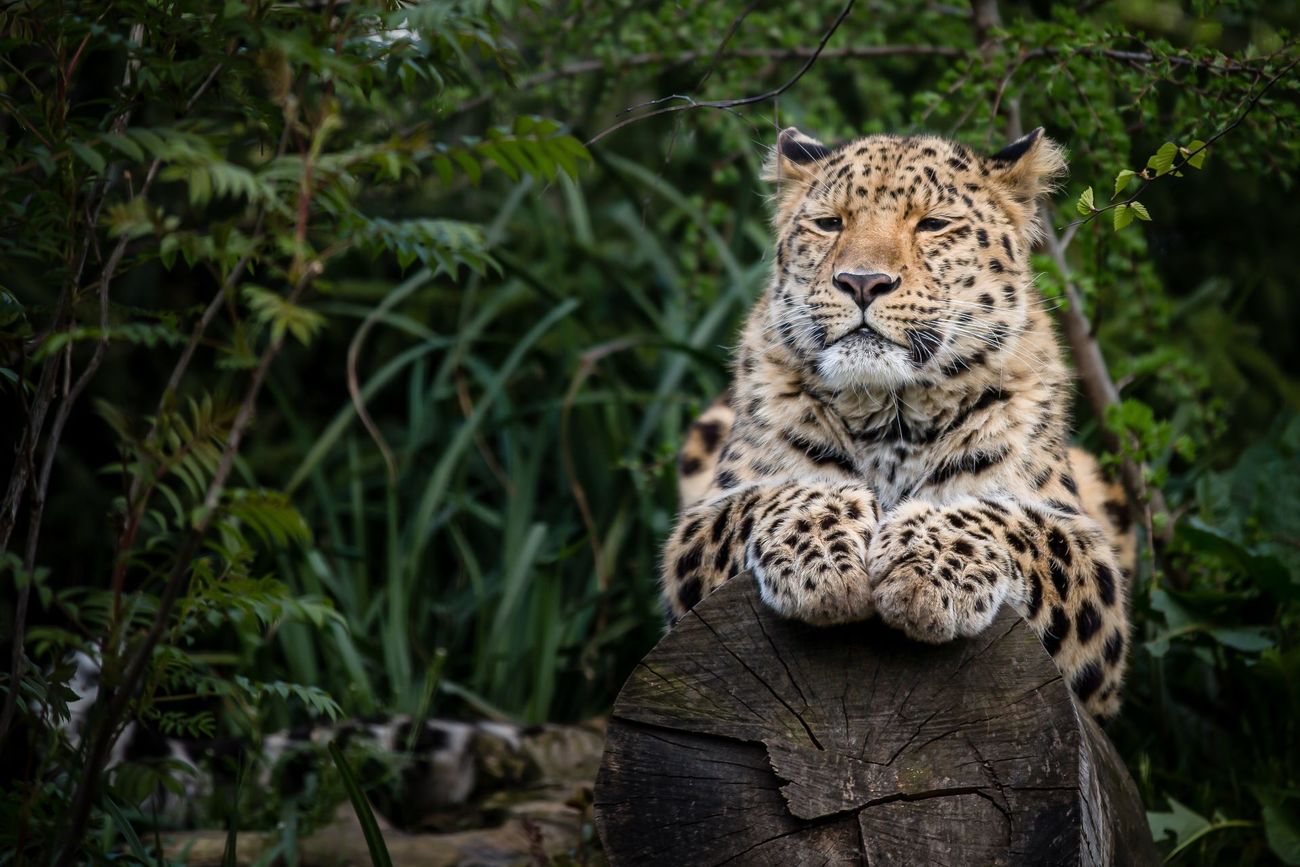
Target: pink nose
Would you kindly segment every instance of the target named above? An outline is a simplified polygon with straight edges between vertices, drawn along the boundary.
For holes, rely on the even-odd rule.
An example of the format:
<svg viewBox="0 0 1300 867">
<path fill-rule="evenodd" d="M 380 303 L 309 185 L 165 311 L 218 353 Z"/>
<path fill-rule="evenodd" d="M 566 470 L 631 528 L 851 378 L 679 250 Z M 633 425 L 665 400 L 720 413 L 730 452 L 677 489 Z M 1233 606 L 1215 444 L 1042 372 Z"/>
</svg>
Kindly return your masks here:
<svg viewBox="0 0 1300 867">
<path fill-rule="evenodd" d="M 865 310 L 875 299 L 897 289 L 901 282 L 900 278 L 881 273 L 865 274 L 843 271 L 834 276 L 833 283 L 840 290 L 850 295 L 861 310 Z"/>
</svg>

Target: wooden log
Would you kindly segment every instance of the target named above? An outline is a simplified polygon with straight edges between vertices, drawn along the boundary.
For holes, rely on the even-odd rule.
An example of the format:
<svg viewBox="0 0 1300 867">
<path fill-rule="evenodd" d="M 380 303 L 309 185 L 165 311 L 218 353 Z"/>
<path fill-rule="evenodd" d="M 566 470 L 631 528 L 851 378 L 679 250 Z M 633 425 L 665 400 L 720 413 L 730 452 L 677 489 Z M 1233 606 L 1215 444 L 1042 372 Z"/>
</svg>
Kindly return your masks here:
<svg viewBox="0 0 1300 867">
<path fill-rule="evenodd" d="M 1075 701 L 1039 640 L 1013 612 L 1004 612 L 982 636 L 935 647 L 916 643 L 876 621 L 822 629 L 782 619 L 761 603 L 753 581 L 744 576 L 730 581 L 689 613 L 636 667 L 614 705 L 595 793 L 596 822 L 611 864 L 706 865 L 896 864 L 1007 865 L 1155 865 L 1159 862 L 1135 785 L 1107 737 Z"/>
</svg>

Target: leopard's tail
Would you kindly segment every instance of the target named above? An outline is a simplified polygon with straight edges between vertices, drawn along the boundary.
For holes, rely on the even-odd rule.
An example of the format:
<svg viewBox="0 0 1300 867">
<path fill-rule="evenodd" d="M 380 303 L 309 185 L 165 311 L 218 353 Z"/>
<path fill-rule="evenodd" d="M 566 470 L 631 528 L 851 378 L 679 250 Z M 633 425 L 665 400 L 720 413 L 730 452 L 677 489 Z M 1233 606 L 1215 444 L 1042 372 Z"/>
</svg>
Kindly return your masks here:
<svg viewBox="0 0 1300 867">
<path fill-rule="evenodd" d="M 1096 458 L 1090 453 L 1079 447 L 1071 447 L 1068 451 L 1068 460 L 1072 474 L 1077 483 L 1080 497 L 1084 510 L 1107 531 L 1121 568 L 1130 580 L 1136 571 L 1137 545 L 1135 529 L 1128 509 L 1126 495 L 1121 485 L 1106 479 Z"/>
<path fill-rule="evenodd" d="M 680 503 L 682 510 L 700 501 L 710 488 L 721 453 L 735 419 L 735 413 L 730 404 L 731 395 L 729 391 L 719 396 L 690 427 L 678 455 L 678 485 Z"/>
</svg>

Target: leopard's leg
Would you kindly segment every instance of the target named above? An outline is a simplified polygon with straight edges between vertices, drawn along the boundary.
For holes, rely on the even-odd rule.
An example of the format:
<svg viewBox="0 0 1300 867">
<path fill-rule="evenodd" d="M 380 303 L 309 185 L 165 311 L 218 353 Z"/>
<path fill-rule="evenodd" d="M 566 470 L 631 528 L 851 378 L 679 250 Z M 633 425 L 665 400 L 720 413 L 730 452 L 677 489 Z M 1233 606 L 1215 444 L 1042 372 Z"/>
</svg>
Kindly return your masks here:
<svg viewBox="0 0 1300 867">
<path fill-rule="evenodd" d="M 1105 531 L 1088 516 L 1036 503 L 1023 503 L 1010 499 L 970 498 L 939 506 L 912 500 L 885 516 L 869 550 L 869 566 L 875 605 L 883 620 L 917 639 L 935 643 L 986 629 L 1002 604 L 1013 604 L 1032 627 L 1087 710 L 1102 719 L 1117 713 L 1128 638 L 1126 589 Z"/>
<path fill-rule="evenodd" d="M 866 571 L 866 554 L 879 512 L 874 495 L 864 486 L 849 484 L 789 482 L 745 487 L 694 506 L 683 511 L 665 549 L 662 572 L 664 598 L 674 621 L 722 582 L 744 571 L 752 572 L 765 602 L 784 616 L 821 625 L 862 619 L 872 614 L 871 594 Z"/>
</svg>

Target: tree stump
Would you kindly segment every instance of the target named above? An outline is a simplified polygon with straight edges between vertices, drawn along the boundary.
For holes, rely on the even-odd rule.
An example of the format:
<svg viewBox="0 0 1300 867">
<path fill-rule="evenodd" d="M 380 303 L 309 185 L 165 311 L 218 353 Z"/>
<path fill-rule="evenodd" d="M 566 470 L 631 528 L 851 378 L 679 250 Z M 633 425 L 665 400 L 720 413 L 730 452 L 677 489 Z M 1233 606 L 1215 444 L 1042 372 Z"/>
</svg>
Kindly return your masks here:
<svg viewBox="0 0 1300 867">
<path fill-rule="evenodd" d="M 782 619 L 761 603 L 752 579 L 732 579 L 688 614 L 634 670 L 614 705 L 595 793 L 596 823 L 611 864 L 708 865 L 886 864 L 1015 865 L 1155 865 L 1159 862 L 1136 787 L 1108 738 L 1076 703 L 1045 649 L 1019 617 L 1006 610 L 982 636 L 939 646 L 919 644 L 876 621 L 823 629 Z"/>
</svg>

